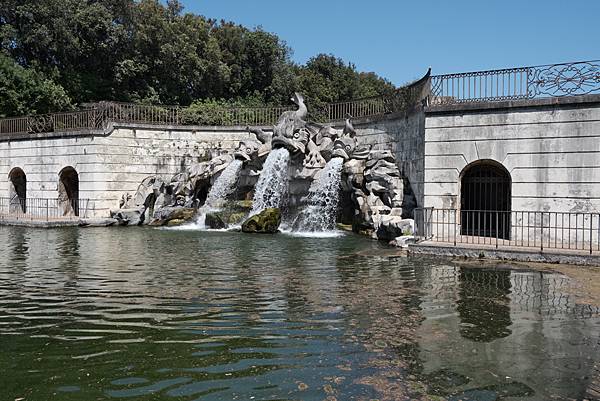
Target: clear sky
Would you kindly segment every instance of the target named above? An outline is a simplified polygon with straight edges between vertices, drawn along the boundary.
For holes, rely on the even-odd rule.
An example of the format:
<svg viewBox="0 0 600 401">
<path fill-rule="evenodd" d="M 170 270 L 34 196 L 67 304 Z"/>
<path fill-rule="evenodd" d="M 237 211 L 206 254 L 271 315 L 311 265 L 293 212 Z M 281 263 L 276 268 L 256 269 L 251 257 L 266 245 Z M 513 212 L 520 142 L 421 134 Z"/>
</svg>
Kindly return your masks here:
<svg viewBox="0 0 600 401">
<path fill-rule="evenodd" d="M 567 61 L 600 59 L 600 0 L 441 0 L 419 1 L 385 0 L 181 0 L 187 10 L 213 18 L 230 20 L 249 27 L 262 26 L 264 30 L 275 33 L 294 50 L 293 59 L 300 63 L 319 53 L 330 53 L 352 62 L 362 71 L 373 71 L 399 85 L 420 77 L 431 66 L 435 74 L 563 62 Z"/>
</svg>

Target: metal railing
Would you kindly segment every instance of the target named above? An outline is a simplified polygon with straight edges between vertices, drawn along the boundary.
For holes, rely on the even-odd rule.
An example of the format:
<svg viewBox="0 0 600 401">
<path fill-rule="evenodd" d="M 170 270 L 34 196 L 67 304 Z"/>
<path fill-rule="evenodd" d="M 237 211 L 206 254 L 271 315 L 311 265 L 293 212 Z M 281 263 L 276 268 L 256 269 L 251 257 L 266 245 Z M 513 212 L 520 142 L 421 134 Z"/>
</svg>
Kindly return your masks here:
<svg viewBox="0 0 600 401">
<path fill-rule="evenodd" d="M 333 103 L 326 106 L 325 110 L 326 119 L 330 121 L 344 120 L 349 115 L 355 118 L 359 118 L 384 114 L 388 111 L 385 96 L 376 96 L 352 101 Z"/>
<path fill-rule="evenodd" d="M 230 126 L 242 125 L 261 126 L 275 125 L 284 111 L 293 110 L 291 106 L 277 107 L 222 107 L 207 105 L 203 107 L 188 107 L 138 104 L 114 102 L 100 102 L 86 105 L 86 109 L 79 111 L 0 119 L 0 134 L 28 134 L 98 130 L 106 128 L 109 123 L 136 123 L 162 125 L 207 125 Z M 425 77 L 390 94 L 343 102 L 327 104 L 322 108 L 310 111 L 310 119 L 320 122 L 331 122 L 345 119 L 347 115 L 357 118 L 370 117 L 410 109 L 428 95 L 430 72 Z"/>
<path fill-rule="evenodd" d="M 18 198 L 0 197 L 0 223 L 11 220 L 32 221 L 53 221 L 76 220 L 83 218 L 88 218 L 93 210 L 93 202 L 88 199 L 66 200 L 62 200 L 55 198 L 30 198 L 22 199 Z"/>
<path fill-rule="evenodd" d="M 415 210 L 416 235 L 419 239 L 455 245 L 464 244 L 500 247 L 516 247 L 535 248 L 541 251 L 550 250 L 568 250 L 583 251 L 591 253 L 600 252 L 600 213 L 531 211 L 494 211 L 420 208 Z"/>
<path fill-rule="evenodd" d="M 430 104 L 434 105 L 471 102 L 513 100 L 552 97 L 576 96 L 596 93 L 600 93 L 600 60 L 587 61 L 493 70 L 431 76 L 431 93 Z"/>
<path fill-rule="evenodd" d="M 79 111 L 49 114 L 14 118 L 0 119 L 0 134 L 30 134 L 56 132 L 63 132 L 101 129 L 105 123 L 105 119 L 101 110 L 93 108 Z"/>
<path fill-rule="evenodd" d="M 411 111 L 414 107 L 422 105 L 421 101 L 428 97 L 430 85 L 430 69 L 423 78 L 397 89 L 391 93 L 349 101 L 332 103 L 328 104 L 321 110 L 317 110 L 312 112 L 310 117 L 322 122 L 330 122 L 344 120 L 349 115 L 355 118 L 361 118 L 378 116 L 391 113 Z"/>
<path fill-rule="evenodd" d="M 142 105 L 128 103 L 102 102 L 92 105 L 87 109 L 79 111 L 12 118 L 0 119 L 0 134 L 30 134 L 77 131 L 101 130 L 107 127 L 109 123 L 136 123 L 164 125 L 273 125 L 285 110 L 291 110 L 291 107 L 226 108 L 216 108 L 198 109 L 169 106 Z"/>
</svg>

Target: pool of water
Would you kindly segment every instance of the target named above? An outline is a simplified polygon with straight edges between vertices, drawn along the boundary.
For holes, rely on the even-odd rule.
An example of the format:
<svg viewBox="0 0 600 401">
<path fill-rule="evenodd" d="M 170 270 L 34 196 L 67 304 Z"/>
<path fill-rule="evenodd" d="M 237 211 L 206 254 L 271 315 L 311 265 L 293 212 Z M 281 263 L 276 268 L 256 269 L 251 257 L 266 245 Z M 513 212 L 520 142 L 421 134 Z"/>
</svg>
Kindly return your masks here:
<svg viewBox="0 0 600 401">
<path fill-rule="evenodd" d="M 0 399 L 5 400 L 329 400 L 518 400 L 582 399 L 599 378 L 599 308 L 577 302 L 568 276 L 508 266 L 468 267 L 437 259 L 400 257 L 395 250 L 350 233 L 322 239 L 287 235 L 258 236 L 235 233 L 136 228 L 43 230 L 1 227 L 0 236 L 0 334 Z"/>
</svg>

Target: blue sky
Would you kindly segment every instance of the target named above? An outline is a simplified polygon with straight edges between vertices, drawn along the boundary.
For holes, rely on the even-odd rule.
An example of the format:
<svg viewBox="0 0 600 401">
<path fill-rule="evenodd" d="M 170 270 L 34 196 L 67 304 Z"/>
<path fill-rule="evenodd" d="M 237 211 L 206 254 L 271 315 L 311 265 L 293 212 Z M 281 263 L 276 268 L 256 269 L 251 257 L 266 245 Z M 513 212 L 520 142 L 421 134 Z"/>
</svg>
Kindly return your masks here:
<svg viewBox="0 0 600 401">
<path fill-rule="evenodd" d="M 267 31 L 277 33 L 294 51 L 293 60 L 302 63 L 317 53 L 330 53 L 356 64 L 358 70 L 375 72 L 399 85 L 420 77 L 431 66 L 434 74 L 555 63 L 567 61 L 600 59 L 600 0 L 505 0 L 501 1 L 481 0 L 432 0 L 428 2 L 393 0 L 307 0 L 294 2 L 286 0 L 182 0 L 186 10 L 213 18 L 230 20 L 251 27 L 261 26 Z"/>
</svg>

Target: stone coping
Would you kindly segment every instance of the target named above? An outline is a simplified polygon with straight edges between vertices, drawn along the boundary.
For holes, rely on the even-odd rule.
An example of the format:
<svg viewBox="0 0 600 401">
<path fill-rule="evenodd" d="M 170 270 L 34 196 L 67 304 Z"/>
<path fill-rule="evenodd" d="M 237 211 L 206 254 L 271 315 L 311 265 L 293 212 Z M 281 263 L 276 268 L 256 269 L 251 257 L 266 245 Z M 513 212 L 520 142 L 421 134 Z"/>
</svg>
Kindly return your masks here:
<svg viewBox="0 0 600 401">
<path fill-rule="evenodd" d="M 525 109 L 530 108 L 552 108 L 556 106 L 570 106 L 574 108 L 586 105 L 600 105 L 600 94 L 591 94 L 578 96 L 527 99 L 498 101 L 480 101 L 457 103 L 452 103 L 440 105 L 432 105 L 425 107 L 424 111 L 426 115 L 439 114 L 458 114 L 466 112 L 484 112 L 490 110 Z"/>
<path fill-rule="evenodd" d="M 464 245 L 455 246 L 449 243 L 443 243 L 428 241 L 424 241 L 418 243 L 409 245 L 409 254 L 433 255 L 437 256 L 455 258 L 486 259 L 504 260 L 526 262 L 578 265 L 593 266 L 600 266 L 600 253 L 598 252 L 591 254 L 587 251 L 581 251 L 553 249 L 549 249 L 542 252 L 538 249 L 522 247 L 498 247 L 473 244 L 468 246 Z"/>
</svg>

